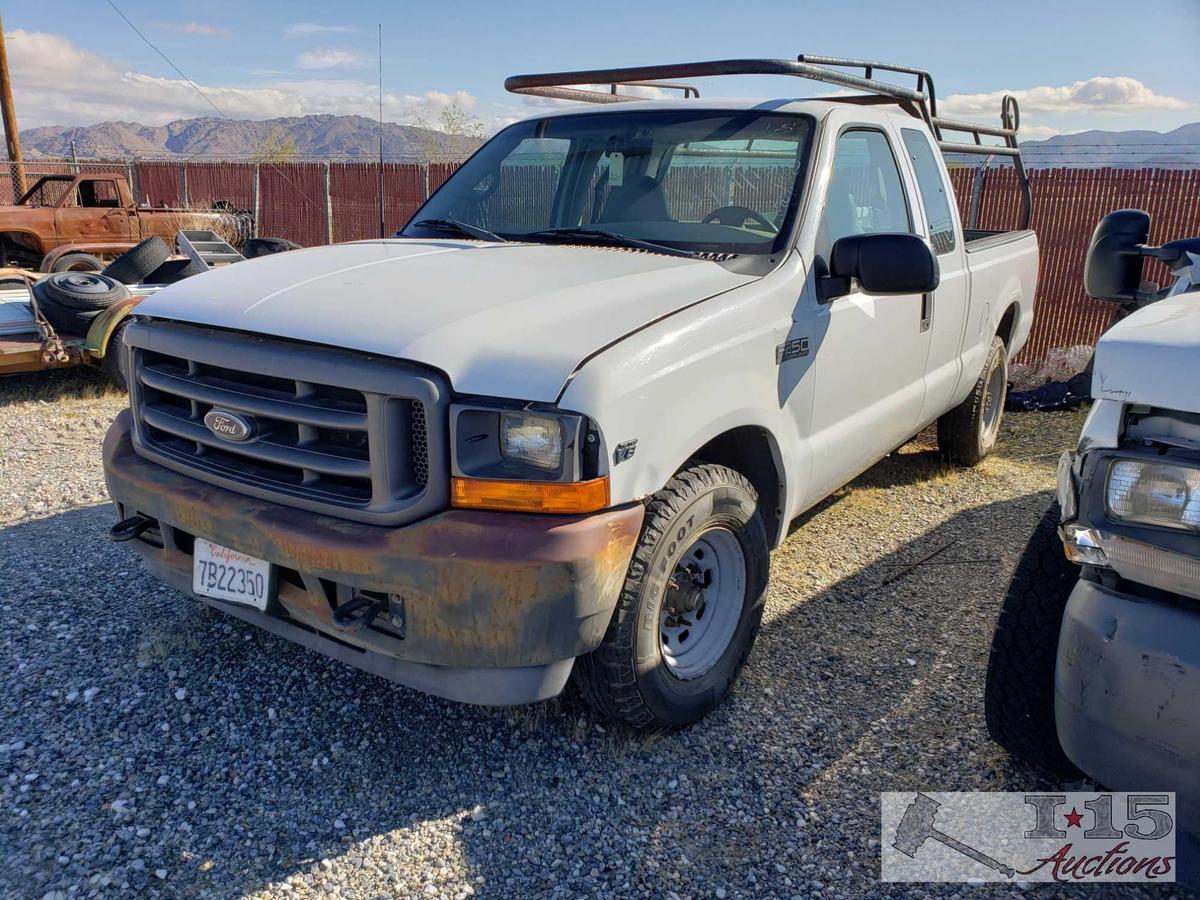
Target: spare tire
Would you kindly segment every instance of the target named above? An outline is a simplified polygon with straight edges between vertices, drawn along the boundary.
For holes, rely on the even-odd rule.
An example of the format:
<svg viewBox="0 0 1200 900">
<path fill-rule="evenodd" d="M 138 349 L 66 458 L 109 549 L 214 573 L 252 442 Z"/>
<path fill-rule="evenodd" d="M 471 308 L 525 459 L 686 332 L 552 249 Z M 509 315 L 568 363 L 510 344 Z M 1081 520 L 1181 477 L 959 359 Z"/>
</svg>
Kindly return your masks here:
<svg viewBox="0 0 1200 900">
<path fill-rule="evenodd" d="M 171 284 L 189 277 L 208 271 L 208 269 L 189 257 L 181 259 L 169 259 L 144 278 L 144 284 Z"/>
<path fill-rule="evenodd" d="M 103 274 L 124 284 L 135 284 L 142 281 L 171 256 L 170 249 L 160 237 L 151 237 L 142 241 L 129 250 L 119 256 L 103 269 Z"/>
<path fill-rule="evenodd" d="M 61 256 L 52 264 L 51 271 L 55 273 L 72 271 L 101 272 L 104 268 L 104 263 L 98 258 L 90 254 L 79 252 L 71 252 Z"/>
<path fill-rule="evenodd" d="M 35 295 L 40 313 L 59 334 L 83 336 L 88 332 L 92 322 L 102 311 L 98 309 L 87 311 L 75 310 L 63 306 L 52 299 L 42 290 L 35 287 Z"/>
<path fill-rule="evenodd" d="M 257 237 L 247 239 L 244 246 L 243 255 L 247 258 L 252 258 L 300 249 L 300 245 L 282 238 L 265 238 Z"/>
<path fill-rule="evenodd" d="M 63 272 L 53 274 L 39 282 L 37 286 L 46 297 L 61 306 L 78 311 L 91 311 L 104 309 L 119 300 L 129 297 L 130 293 L 124 284 L 102 274 L 90 272 Z"/>
</svg>

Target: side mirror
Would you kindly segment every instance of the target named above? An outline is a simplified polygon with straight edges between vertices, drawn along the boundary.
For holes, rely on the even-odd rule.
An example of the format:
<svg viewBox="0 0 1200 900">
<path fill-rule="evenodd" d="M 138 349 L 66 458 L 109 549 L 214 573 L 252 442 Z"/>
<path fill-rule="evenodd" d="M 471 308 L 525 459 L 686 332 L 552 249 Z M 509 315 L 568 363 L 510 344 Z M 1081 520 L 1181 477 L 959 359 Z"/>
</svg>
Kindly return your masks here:
<svg viewBox="0 0 1200 900">
<path fill-rule="evenodd" d="M 1139 248 L 1149 240 L 1150 214 L 1138 209 L 1121 209 L 1106 215 L 1097 225 L 1088 248 L 1084 274 L 1084 289 L 1090 298 L 1130 302 L 1136 300 L 1142 279 L 1143 257 Z"/>
<path fill-rule="evenodd" d="M 875 233 L 844 237 L 835 242 L 830 254 L 829 276 L 821 280 L 821 300 L 828 300 L 850 293 L 852 280 L 857 280 L 863 291 L 872 294 L 922 294 L 936 290 L 940 280 L 939 267 L 935 256 L 922 238 L 909 233 Z"/>
</svg>

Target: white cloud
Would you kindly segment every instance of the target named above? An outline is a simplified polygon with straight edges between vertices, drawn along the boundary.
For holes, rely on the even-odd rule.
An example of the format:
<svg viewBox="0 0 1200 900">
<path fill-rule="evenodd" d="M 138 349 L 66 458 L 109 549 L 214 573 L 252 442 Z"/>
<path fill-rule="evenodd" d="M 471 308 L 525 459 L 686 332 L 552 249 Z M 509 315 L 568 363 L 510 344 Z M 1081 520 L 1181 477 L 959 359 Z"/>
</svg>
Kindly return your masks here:
<svg viewBox="0 0 1200 900">
<path fill-rule="evenodd" d="M 1076 113 L 1130 115 L 1153 110 L 1186 110 L 1192 105 L 1181 99 L 1156 93 L 1140 81 L 1127 76 L 1096 76 L 1064 86 L 1040 86 L 1031 88 L 974 94 L 958 94 L 949 96 L 939 103 L 939 112 L 955 116 L 964 115 L 998 117 L 1003 94 L 1012 94 L 1018 99 L 1021 114 L 1032 113 L 1055 114 Z"/>
<path fill-rule="evenodd" d="M 355 32 L 357 29 L 351 26 L 337 25 L 327 25 L 309 22 L 297 22 L 287 26 L 284 31 L 284 37 L 289 38 L 295 38 L 323 34 L 342 34 Z"/>
<path fill-rule="evenodd" d="M 1029 125 L 1022 123 L 1019 132 L 1019 138 L 1021 141 L 1030 140 L 1041 140 L 1064 133 L 1061 129 L 1052 126 L 1042 125 Z"/>
<path fill-rule="evenodd" d="M 179 118 L 216 115 L 212 107 L 185 81 L 139 73 L 116 59 L 81 49 L 63 36 L 17 29 L 7 35 L 17 111 L 21 126 L 92 124 L 103 121 L 130 121 L 157 126 Z M 373 118 L 378 114 L 377 85 L 354 79 L 296 79 L 270 81 L 255 87 L 200 84 L 201 89 L 227 117 L 238 119 L 262 119 L 313 114 L 356 114 Z M 441 108 L 454 103 L 467 110 L 476 107 L 476 98 L 467 92 L 433 92 L 421 95 L 384 93 L 384 118 L 392 122 L 408 122 L 421 113 L 435 120 Z"/>
<path fill-rule="evenodd" d="M 209 24 L 196 22 L 173 23 L 165 22 L 160 22 L 155 25 L 162 30 L 203 37 L 227 37 L 232 33 L 226 28 Z"/>
<path fill-rule="evenodd" d="M 309 70 L 320 70 L 338 68 L 363 68 L 367 63 L 367 59 L 357 52 L 346 48 L 318 48 L 301 52 L 296 58 L 296 64 L 299 68 Z"/>
</svg>

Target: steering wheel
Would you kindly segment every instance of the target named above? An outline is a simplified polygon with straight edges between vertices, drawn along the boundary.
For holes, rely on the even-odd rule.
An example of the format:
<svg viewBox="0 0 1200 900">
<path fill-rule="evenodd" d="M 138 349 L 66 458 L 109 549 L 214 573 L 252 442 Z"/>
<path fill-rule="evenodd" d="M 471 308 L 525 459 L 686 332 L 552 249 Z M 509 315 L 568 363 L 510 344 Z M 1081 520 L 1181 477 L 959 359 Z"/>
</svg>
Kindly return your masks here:
<svg viewBox="0 0 1200 900">
<path fill-rule="evenodd" d="M 747 207 L 739 205 L 729 205 L 713 210 L 702 221 L 706 224 L 714 222 L 718 224 L 741 228 L 747 220 L 752 220 L 770 233 L 777 234 L 779 229 L 776 225 L 759 213 Z"/>
</svg>

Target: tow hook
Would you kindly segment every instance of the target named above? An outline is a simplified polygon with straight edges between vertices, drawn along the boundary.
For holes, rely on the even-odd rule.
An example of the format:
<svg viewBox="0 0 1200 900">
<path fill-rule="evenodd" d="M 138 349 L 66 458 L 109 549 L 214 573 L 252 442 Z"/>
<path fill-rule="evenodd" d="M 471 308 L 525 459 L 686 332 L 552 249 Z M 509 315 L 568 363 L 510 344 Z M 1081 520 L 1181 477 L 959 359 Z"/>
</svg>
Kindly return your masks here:
<svg viewBox="0 0 1200 900">
<path fill-rule="evenodd" d="M 337 607 L 332 614 L 333 623 L 344 631 L 359 632 L 371 626 L 377 617 L 383 615 L 389 630 L 403 640 L 406 624 L 404 602 L 401 596 L 394 594 L 383 595 L 365 591 L 355 595 L 347 602 Z"/>
<path fill-rule="evenodd" d="M 138 514 L 122 520 L 110 528 L 108 536 L 111 541 L 118 543 L 126 542 L 134 539 L 156 525 L 156 520 L 148 516 Z"/>
</svg>

